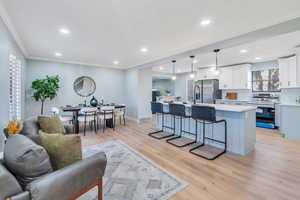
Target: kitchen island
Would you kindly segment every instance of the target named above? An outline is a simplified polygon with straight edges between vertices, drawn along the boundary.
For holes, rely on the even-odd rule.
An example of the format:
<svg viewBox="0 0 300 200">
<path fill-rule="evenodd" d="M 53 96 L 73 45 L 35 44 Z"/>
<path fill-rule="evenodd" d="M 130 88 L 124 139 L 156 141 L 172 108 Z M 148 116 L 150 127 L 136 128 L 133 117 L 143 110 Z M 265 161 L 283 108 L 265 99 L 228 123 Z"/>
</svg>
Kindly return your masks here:
<svg viewBox="0 0 300 200">
<path fill-rule="evenodd" d="M 196 104 L 198 105 L 202 105 L 215 107 L 217 120 L 223 119 L 227 121 L 227 151 L 233 153 L 243 156 L 250 152 L 254 150 L 255 146 L 256 138 L 256 107 L 252 106 L 229 105 L 219 104 Z M 217 124 L 211 125 L 207 124 L 206 127 L 206 136 L 210 137 L 214 139 L 224 141 L 224 124 Z M 195 133 L 195 120 L 188 118 L 183 118 L 182 123 L 183 130 L 193 133 Z M 165 115 L 165 125 L 168 126 L 173 127 L 173 116 L 169 115 Z M 219 148 L 224 148 L 224 145 L 212 141 L 206 140 L 206 144 Z M 202 129 L 202 124 L 198 122 L 198 137 L 200 144 L 203 138 Z M 176 118 L 175 123 L 176 130 L 174 134 L 179 135 L 180 131 L 180 120 Z M 184 104 L 185 106 L 187 116 L 190 116 L 191 112 L 191 104 Z M 162 118 L 158 116 L 157 121 L 157 128 L 160 128 L 162 124 Z M 194 140 L 195 136 L 187 133 L 182 133 L 183 136 Z M 164 112 L 168 112 L 169 107 L 167 103 L 163 103 L 164 107 Z M 166 128 L 163 131 L 172 133 L 173 131 Z"/>
</svg>

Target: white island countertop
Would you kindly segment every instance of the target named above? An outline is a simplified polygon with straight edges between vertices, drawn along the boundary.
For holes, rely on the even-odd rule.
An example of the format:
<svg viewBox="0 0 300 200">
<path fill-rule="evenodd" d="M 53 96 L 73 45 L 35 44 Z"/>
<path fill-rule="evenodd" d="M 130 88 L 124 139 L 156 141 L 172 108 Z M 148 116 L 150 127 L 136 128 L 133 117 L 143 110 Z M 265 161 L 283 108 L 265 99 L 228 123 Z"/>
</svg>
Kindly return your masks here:
<svg viewBox="0 0 300 200">
<path fill-rule="evenodd" d="M 199 103 L 195 104 L 197 105 L 210 106 L 215 108 L 218 111 L 236 112 L 245 112 L 253 110 L 256 110 L 256 107 L 254 106 L 250 106 L 234 105 L 218 104 L 211 104 Z M 187 107 L 191 107 L 192 104 L 183 104 Z M 167 103 L 162 103 L 165 104 L 167 105 Z"/>
</svg>

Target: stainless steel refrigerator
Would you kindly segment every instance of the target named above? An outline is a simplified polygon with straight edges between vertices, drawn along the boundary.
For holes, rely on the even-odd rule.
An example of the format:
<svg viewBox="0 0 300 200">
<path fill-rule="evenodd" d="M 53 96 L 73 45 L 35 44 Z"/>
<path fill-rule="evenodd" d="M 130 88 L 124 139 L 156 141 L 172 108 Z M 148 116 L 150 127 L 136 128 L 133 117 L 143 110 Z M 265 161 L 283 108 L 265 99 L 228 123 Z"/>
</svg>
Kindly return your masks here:
<svg viewBox="0 0 300 200">
<path fill-rule="evenodd" d="M 215 79 L 209 79 L 205 80 L 199 80 L 195 82 L 194 89 L 194 103 L 204 103 L 215 104 L 216 100 L 217 99 L 221 99 L 222 97 L 222 92 L 223 91 L 219 90 L 219 80 Z"/>
</svg>

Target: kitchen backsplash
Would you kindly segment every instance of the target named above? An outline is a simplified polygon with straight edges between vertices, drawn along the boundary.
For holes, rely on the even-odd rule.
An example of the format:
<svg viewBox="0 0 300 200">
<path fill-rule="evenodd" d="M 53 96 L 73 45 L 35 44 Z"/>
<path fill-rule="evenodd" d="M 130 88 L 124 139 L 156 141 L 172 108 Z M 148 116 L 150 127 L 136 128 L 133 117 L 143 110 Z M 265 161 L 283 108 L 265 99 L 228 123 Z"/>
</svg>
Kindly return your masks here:
<svg viewBox="0 0 300 200">
<path fill-rule="evenodd" d="M 294 104 L 296 103 L 296 99 L 299 99 L 300 97 L 300 88 L 291 88 L 289 89 L 282 89 L 281 92 L 281 103 L 286 104 Z"/>
<path fill-rule="evenodd" d="M 238 93 L 238 97 L 237 95 L 238 100 L 250 100 L 252 96 L 252 94 L 251 90 L 222 90 L 222 99 L 226 99 L 226 94 L 229 92 L 233 92 Z"/>
</svg>

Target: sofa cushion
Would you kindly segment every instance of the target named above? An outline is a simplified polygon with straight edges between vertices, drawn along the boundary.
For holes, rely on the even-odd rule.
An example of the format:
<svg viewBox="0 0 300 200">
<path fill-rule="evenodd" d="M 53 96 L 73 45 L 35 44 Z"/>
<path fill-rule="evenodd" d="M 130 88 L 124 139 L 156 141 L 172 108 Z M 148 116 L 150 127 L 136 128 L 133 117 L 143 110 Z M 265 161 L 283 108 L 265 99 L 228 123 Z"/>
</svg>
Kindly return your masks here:
<svg viewBox="0 0 300 200">
<path fill-rule="evenodd" d="M 80 160 L 82 160 L 82 153 L 81 140 L 80 136 L 76 135 L 49 134 L 45 133 L 41 130 L 40 133 L 41 143 L 48 153 L 54 170 L 60 169 L 70 165 Z"/>
<path fill-rule="evenodd" d="M 20 134 L 24 135 L 28 137 L 38 144 L 40 144 L 39 135 L 38 136 L 39 126 L 37 122 L 37 119 L 35 118 L 31 118 L 29 119 L 28 119 L 23 122 L 23 126 L 22 130 Z"/>
<path fill-rule="evenodd" d="M 11 196 L 22 192 L 22 189 L 15 177 L 1 164 L 0 165 L 0 189 L 1 187 L 0 194 L 0 199 L 6 199 L 6 198 Z"/>
<path fill-rule="evenodd" d="M 22 135 L 13 135 L 8 138 L 5 145 L 4 150 L 4 163 L 7 168 L 14 174 L 22 187 L 25 188 L 27 184 L 53 171 L 49 157 L 47 152 L 42 146 L 38 145 L 28 138 Z"/>
<path fill-rule="evenodd" d="M 46 133 L 60 133 L 65 134 L 66 132 L 66 131 L 63 124 L 60 119 L 59 116 L 55 115 L 51 116 L 38 116 L 38 122 L 41 130 Z"/>
</svg>

